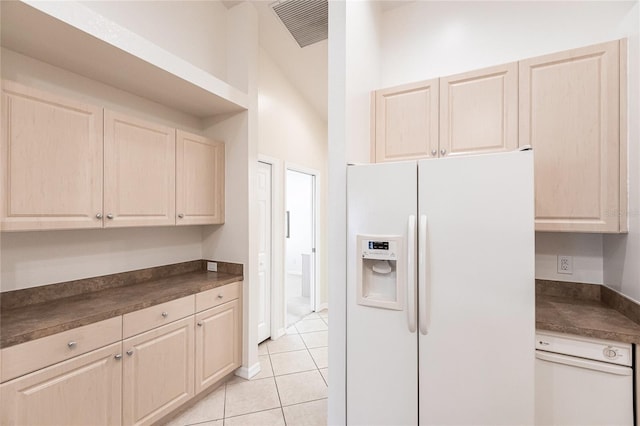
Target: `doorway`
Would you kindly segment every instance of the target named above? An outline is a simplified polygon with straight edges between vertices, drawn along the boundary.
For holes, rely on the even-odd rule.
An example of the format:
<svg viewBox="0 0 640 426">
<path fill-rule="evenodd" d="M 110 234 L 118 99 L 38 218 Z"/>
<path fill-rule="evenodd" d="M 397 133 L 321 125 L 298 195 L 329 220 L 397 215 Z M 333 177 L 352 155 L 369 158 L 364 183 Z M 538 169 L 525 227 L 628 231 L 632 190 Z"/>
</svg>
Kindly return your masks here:
<svg viewBox="0 0 640 426">
<path fill-rule="evenodd" d="M 257 202 L 259 221 L 259 236 L 258 267 L 259 289 L 258 336 L 258 342 L 261 342 L 271 337 L 271 304 L 272 268 L 272 235 L 273 231 L 272 220 L 272 206 L 273 202 L 272 191 L 273 172 L 271 164 L 259 161 L 257 171 Z"/>
<path fill-rule="evenodd" d="M 285 223 L 285 285 L 286 307 L 286 327 L 291 326 L 316 309 L 316 254 L 317 214 L 316 181 L 317 173 L 309 170 L 303 170 L 288 166 L 286 170 Z"/>
</svg>

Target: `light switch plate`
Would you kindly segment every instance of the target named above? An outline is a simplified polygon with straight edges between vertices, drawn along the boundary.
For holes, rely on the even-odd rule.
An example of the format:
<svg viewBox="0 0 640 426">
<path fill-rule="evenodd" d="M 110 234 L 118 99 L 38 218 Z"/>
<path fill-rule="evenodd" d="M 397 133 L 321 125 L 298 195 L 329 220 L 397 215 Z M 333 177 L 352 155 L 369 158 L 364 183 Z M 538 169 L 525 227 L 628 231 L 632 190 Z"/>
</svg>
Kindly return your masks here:
<svg viewBox="0 0 640 426">
<path fill-rule="evenodd" d="M 207 262 L 207 270 L 213 272 L 217 272 L 217 262 Z"/>
<path fill-rule="evenodd" d="M 565 255 L 557 255 L 557 272 L 561 274 L 573 274 L 573 257 Z"/>
</svg>

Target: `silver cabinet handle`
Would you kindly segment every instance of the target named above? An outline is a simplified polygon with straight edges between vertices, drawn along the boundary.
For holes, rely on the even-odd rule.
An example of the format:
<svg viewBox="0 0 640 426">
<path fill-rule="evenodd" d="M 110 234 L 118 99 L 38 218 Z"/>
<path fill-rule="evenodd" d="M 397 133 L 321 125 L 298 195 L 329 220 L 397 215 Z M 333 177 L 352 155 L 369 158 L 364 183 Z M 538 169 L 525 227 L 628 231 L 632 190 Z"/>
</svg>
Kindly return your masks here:
<svg viewBox="0 0 640 426">
<path fill-rule="evenodd" d="M 119 360 L 123 359 L 122 358 L 122 354 L 116 354 L 114 357 L 114 359 Z"/>
<path fill-rule="evenodd" d="M 437 149 L 436 151 L 435 149 L 431 151 L 432 156 L 436 156 L 437 154 Z"/>
<path fill-rule="evenodd" d="M 447 152 L 446 149 L 442 148 L 440 152 L 443 157 L 446 153 Z"/>
<path fill-rule="evenodd" d="M 198 321 L 200 322 L 197 322 L 197 326 L 202 327 L 203 326 L 203 322 L 202 321 Z"/>
<path fill-rule="evenodd" d="M 126 351 L 126 352 L 128 356 L 134 355 L 132 354 L 135 352 L 131 349 L 129 350 Z"/>
<path fill-rule="evenodd" d="M 184 219 L 184 215 L 185 214 L 182 213 L 178 214 L 178 218 L 182 219 L 183 217 Z"/>
<path fill-rule="evenodd" d="M 168 313 L 165 311 L 166 312 L 162 312 L 161 314 L 163 318 L 167 318 L 168 317 Z"/>
<path fill-rule="evenodd" d="M 77 342 L 75 341 L 71 341 L 66 345 L 70 348 L 73 348 L 77 346 Z"/>
<path fill-rule="evenodd" d="M 107 214 L 107 219 L 108 219 L 112 220 L 114 217 L 114 215 L 110 213 Z"/>
<path fill-rule="evenodd" d="M 96 216 L 97 219 L 102 219 L 103 217 L 102 213 L 97 213 Z"/>
<path fill-rule="evenodd" d="M 222 299 L 223 297 L 222 293 L 221 295 L 220 293 L 217 297 L 218 299 Z"/>
</svg>

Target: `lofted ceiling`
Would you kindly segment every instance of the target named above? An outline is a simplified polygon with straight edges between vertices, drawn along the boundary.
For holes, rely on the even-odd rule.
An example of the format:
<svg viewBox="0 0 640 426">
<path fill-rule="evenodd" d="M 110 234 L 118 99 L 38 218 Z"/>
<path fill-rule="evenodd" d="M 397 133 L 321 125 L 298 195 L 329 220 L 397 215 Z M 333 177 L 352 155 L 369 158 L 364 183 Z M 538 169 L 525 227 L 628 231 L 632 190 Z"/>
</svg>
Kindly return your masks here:
<svg viewBox="0 0 640 426">
<path fill-rule="evenodd" d="M 297 43 L 273 10 L 271 5 L 278 0 L 248 0 L 254 5 L 258 12 L 260 29 L 259 30 L 260 44 L 279 67 L 287 78 L 326 123 L 327 120 L 328 90 L 328 41 L 324 40 L 302 48 Z M 417 0 L 379 0 L 379 5 L 383 13 L 389 10 L 411 3 Z M 242 1 L 224 0 L 223 4 L 229 9 Z"/>
<path fill-rule="evenodd" d="M 327 82 L 328 78 L 327 69 L 327 39 L 302 48 L 297 43 L 271 8 L 272 1 L 252 1 L 258 12 L 260 29 L 259 30 L 260 44 L 271 57 L 291 83 L 301 94 L 325 122 L 327 121 Z"/>
</svg>

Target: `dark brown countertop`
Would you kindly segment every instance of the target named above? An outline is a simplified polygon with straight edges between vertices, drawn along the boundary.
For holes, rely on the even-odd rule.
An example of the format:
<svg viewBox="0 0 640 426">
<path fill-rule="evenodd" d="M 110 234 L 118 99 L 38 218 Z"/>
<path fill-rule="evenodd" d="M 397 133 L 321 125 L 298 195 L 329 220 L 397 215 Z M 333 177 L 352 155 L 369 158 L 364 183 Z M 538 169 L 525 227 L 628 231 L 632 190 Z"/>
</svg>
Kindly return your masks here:
<svg viewBox="0 0 640 426">
<path fill-rule="evenodd" d="M 205 270 L 196 270 L 159 278 L 157 277 L 141 282 L 129 282 L 104 289 L 96 289 L 94 279 L 92 291 L 46 301 L 30 304 L 26 303 L 20 306 L 3 307 L 0 317 L 0 349 L 110 318 L 238 281 L 243 281 L 243 275 L 237 271 L 225 272 L 209 272 Z"/>
<path fill-rule="evenodd" d="M 640 324 L 631 319 L 635 316 L 633 302 L 630 305 L 631 312 L 625 311 L 626 315 L 619 310 L 622 303 L 616 299 L 624 297 L 603 286 L 574 283 L 561 283 L 537 280 L 536 285 L 536 328 L 540 330 L 546 330 L 629 343 L 640 344 Z M 629 305 L 628 299 L 624 302 Z"/>
</svg>

